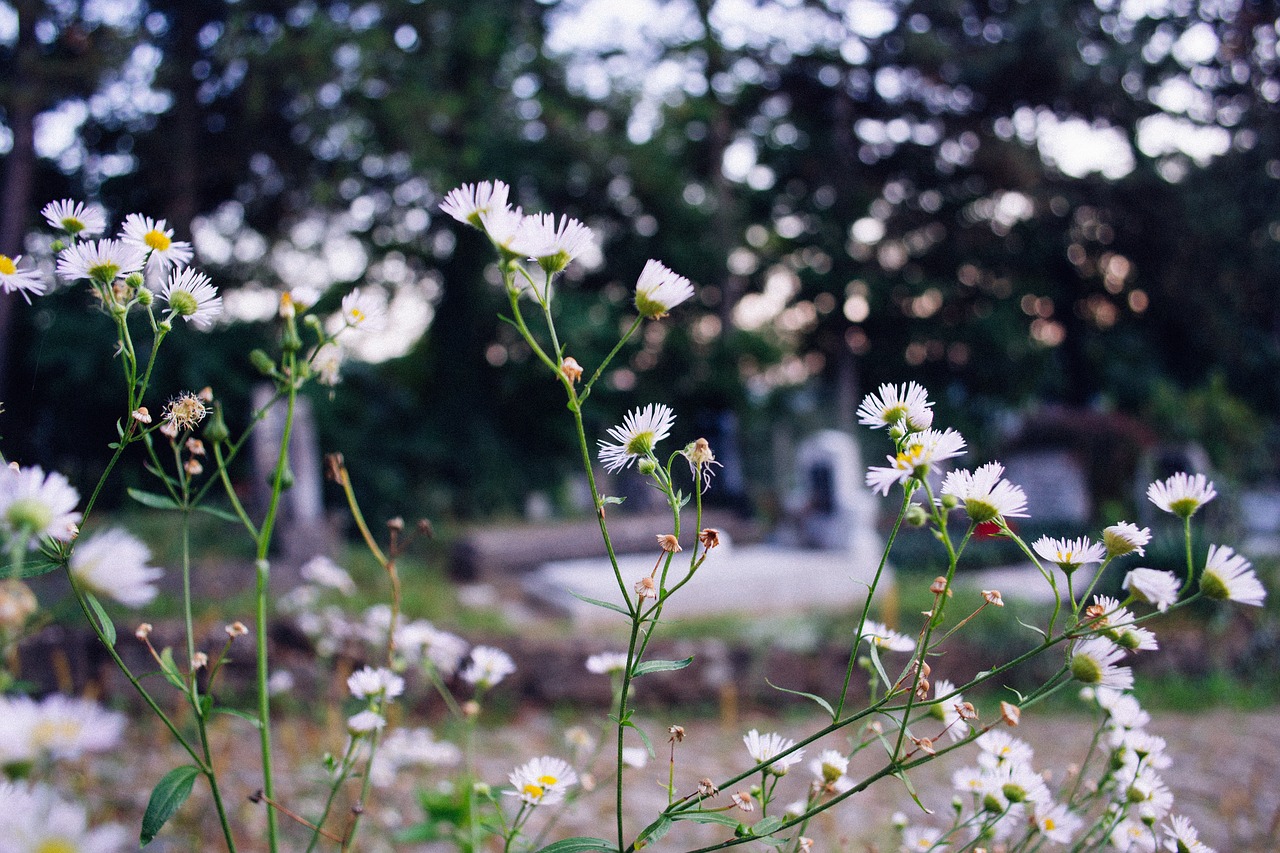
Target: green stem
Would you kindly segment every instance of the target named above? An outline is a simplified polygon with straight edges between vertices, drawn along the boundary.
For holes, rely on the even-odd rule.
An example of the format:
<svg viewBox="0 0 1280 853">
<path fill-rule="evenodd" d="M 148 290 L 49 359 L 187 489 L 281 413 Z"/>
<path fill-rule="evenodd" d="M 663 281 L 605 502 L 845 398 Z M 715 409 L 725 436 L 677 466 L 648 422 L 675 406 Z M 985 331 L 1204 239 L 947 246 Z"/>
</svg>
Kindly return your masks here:
<svg viewBox="0 0 1280 853">
<path fill-rule="evenodd" d="M 644 320 L 643 316 L 638 316 L 619 341 L 601 363 L 585 385 L 579 397 L 579 402 L 585 401 L 590 394 L 594 385 L 608 365 L 640 326 Z"/>
<path fill-rule="evenodd" d="M 315 821 L 312 835 L 306 848 L 306 853 L 312 853 L 319 840 L 322 828 L 330 813 L 338 792 L 343 782 L 348 776 L 357 744 L 356 738 L 352 737 L 342 760 L 334 780 L 329 789 L 325 804 L 319 818 Z"/>
<path fill-rule="evenodd" d="M 257 577 L 256 594 L 256 621 L 258 709 L 264 795 L 272 800 L 275 796 L 272 770 L 268 647 L 268 592 L 270 567 L 267 559 L 274 525 L 279 509 L 285 472 L 288 466 L 289 443 L 296 410 L 297 386 L 290 380 L 286 396 L 287 406 L 273 482 L 270 502 L 259 531 L 255 564 Z M 267 812 L 269 849 L 274 853 L 279 850 L 279 828 L 275 809 L 269 808 Z M 294 374 L 294 353 L 285 353 L 285 373 L 291 378 Z"/>
<path fill-rule="evenodd" d="M 868 617 L 874 595 L 887 562 L 889 554 L 899 532 L 911 500 L 912 490 L 908 487 L 904 492 L 903 502 L 883 551 L 864 604 L 852 645 L 849 661 L 839 697 L 833 713 L 833 721 L 839 719 L 846 701 L 853 673 L 855 668 L 863 631 Z"/>
</svg>

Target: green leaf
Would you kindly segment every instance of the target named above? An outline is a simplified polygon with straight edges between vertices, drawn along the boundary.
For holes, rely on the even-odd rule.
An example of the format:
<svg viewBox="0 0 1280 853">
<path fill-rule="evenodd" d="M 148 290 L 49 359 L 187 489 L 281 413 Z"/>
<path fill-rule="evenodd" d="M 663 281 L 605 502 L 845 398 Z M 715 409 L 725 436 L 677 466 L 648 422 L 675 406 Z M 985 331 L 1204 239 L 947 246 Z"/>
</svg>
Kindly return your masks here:
<svg viewBox="0 0 1280 853">
<path fill-rule="evenodd" d="M 15 571 L 15 565 L 6 565 L 0 568 L 0 578 L 29 578 L 49 573 L 59 568 L 61 564 L 39 557 L 24 560 L 20 571 Z"/>
<path fill-rule="evenodd" d="M 131 498 L 145 506 L 155 509 L 170 510 L 180 510 L 182 507 L 169 497 L 128 487 L 127 492 Z"/>
<path fill-rule="evenodd" d="M 190 795 L 194 782 L 201 772 L 197 767 L 190 765 L 183 765 L 167 773 L 153 790 L 142 820 L 140 839 L 140 846 L 147 845 Z"/>
<path fill-rule="evenodd" d="M 643 831 L 637 841 L 637 848 L 641 840 L 646 844 L 655 843 L 660 840 L 666 835 L 673 825 L 673 821 L 670 817 L 663 815 L 656 821 Z"/>
<path fill-rule="evenodd" d="M 609 504 L 620 505 L 624 503 L 627 497 L 609 496 L 601 496 L 601 504 L 605 505 Z"/>
<path fill-rule="evenodd" d="M 608 841 L 599 838 L 585 837 L 572 837 L 557 841 L 540 849 L 537 853 L 612 853 L 617 850 L 616 845 Z"/>
<path fill-rule="evenodd" d="M 904 772 L 899 771 L 893 775 L 902 781 L 908 793 L 919 808 L 926 814 L 932 815 L 934 812 L 923 805 L 912 783 Z"/>
<path fill-rule="evenodd" d="M 257 729 L 261 729 L 261 722 L 257 717 L 241 710 L 229 708 L 214 708 L 213 713 L 225 714 L 239 718 L 247 722 Z"/>
<path fill-rule="evenodd" d="M 693 662 L 694 658 L 690 657 L 679 661 L 659 660 L 646 661 L 637 665 L 633 672 L 633 678 L 650 673 L 676 671 L 686 668 Z"/>
<path fill-rule="evenodd" d="M 736 831 L 741 822 L 737 819 L 720 812 L 694 811 L 671 814 L 672 820 L 686 820 L 704 824 L 717 824 L 732 828 Z"/>
<path fill-rule="evenodd" d="M 240 524 L 241 520 L 237 515 L 230 511 L 222 508 L 204 505 L 197 505 L 192 508 L 225 521 Z"/>
<path fill-rule="evenodd" d="M 628 719 L 621 724 L 622 726 L 633 729 L 639 735 L 643 742 L 650 757 L 655 759 L 656 755 L 650 739 L 645 731 L 630 721 L 630 713 L 628 713 Z"/>
<path fill-rule="evenodd" d="M 1016 619 L 1021 626 L 1029 629 L 1047 639 L 1048 635 L 1045 631 L 1033 625 L 1027 624 L 1020 619 Z"/>
<path fill-rule="evenodd" d="M 571 590 L 567 590 L 571 595 L 579 600 L 592 605 L 615 611 L 625 616 L 630 617 L 630 612 L 620 605 L 588 597 L 577 593 Z"/>
<path fill-rule="evenodd" d="M 94 594 L 86 590 L 83 594 L 103 637 L 110 648 L 116 645 L 117 636 L 114 624 Z"/>
<path fill-rule="evenodd" d="M 186 686 L 182 679 L 180 672 L 173 657 L 172 648 L 166 647 L 160 653 L 161 672 L 169 683 L 181 691 L 186 691 Z"/>
<path fill-rule="evenodd" d="M 814 694 L 781 687 L 772 683 L 766 678 L 766 683 L 774 689 L 782 692 L 807 698 L 815 702 L 821 707 L 835 720 L 835 712 L 831 705 L 823 698 Z"/>
<path fill-rule="evenodd" d="M 782 818 L 775 816 L 771 816 L 762 819 L 755 824 L 752 828 L 754 834 L 758 836 L 763 836 L 770 835 L 785 823 Z"/>
</svg>

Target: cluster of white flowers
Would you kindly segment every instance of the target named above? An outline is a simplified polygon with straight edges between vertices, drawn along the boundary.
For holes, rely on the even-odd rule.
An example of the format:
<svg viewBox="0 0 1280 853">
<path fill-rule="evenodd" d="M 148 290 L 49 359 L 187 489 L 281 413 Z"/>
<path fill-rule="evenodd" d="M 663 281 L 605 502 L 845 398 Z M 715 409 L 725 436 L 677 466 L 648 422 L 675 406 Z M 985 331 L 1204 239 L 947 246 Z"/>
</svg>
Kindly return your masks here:
<svg viewBox="0 0 1280 853">
<path fill-rule="evenodd" d="M 440 210 L 458 221 L 485 232 L 501 256 L 509 259 L 526 258 L 537 263 L 549 276 L 562 271 L 573 261 L 597 249 L 594 235 L 586 225 L 570 217 L 561 217 L 558 224 L 553 214 L 524 215 L 523 209 L 509 205 L 510 187 L 501 181 L 465 185 L 449 192 L 440 206 Z M 650 259 L 638 278 L 635 293 L 635 307 L 644 318 L 658 319 L 692 296 L 694 291 L 688 279 L 675 273 L 656 260 Z M 542 293 L 539 297 L 544 302 L 550 294 Z"/>
</svg>

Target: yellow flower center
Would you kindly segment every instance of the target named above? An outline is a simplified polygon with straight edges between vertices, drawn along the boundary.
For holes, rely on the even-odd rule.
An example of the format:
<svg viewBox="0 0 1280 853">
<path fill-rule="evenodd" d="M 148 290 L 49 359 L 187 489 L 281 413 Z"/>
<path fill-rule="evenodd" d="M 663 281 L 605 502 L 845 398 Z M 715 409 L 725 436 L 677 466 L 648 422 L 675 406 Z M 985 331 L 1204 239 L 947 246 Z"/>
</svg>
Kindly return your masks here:
<svg viewBox="0 0 1280 853">
<path fill-rule="evenodd" d="M 1044 831 L 1048 832 L 1053 831 L 1056 827 L 1055 821 L 1051 818 L 1045 818 L 1044 823 Z"/>
<path fill-rule="evenodd" d="M 163 252 L 169 249 L 172 242 L 168 236 L 156 229 L 152 229 L 144 235 L 143 240 L 148 247 L 154 250 Z"/>
<path fill-rule="evenodd" d="M 349 321 L 351 325 L 358 325 L 363 322 L 367 317 L 364 311 L 357 307 L 352 307 L 349 312 Z"/>
<path fill-rule="evenodd" d="M 85 223 L 73 216 L 63 217 L 61 221 L 63 229 L 72 234 L 77 234 L 86 227 Z"/>
<path fill-rule="evenodd" d="M 7 275 L 12 275 L 16 273 L 16 265 L 12 259 L 6 255 L 0 254 L 0 274 Z"/>
<path fill-rule="evenodd" d="M 65 838 L 59 837 L 43 839 L 34 849 L 34 853 L 77 853 L 78 848 L 73 842 Z"/>
<path fill-rule="evenodd" d="M 535 800 L 539 800 L 543 797 L 545 790 L 543 787 L 533 783 L 528 783 L 522 788 L 522 793 L 526 796 Z"/>
<path fill-rule="evenodd" d="M 557 777 L 548 774 L 539 777 L 538 782 L 544 787 L 552 787 L 556 785 L 558 781 Z"/>
<path fill-rule="evenodd" d="M 907 417 L 907 409 L 904 405 L 898 404 L 884 408 L 882 414 L 882 418 L 885 423 L 892 424 Z"/>
</svg>

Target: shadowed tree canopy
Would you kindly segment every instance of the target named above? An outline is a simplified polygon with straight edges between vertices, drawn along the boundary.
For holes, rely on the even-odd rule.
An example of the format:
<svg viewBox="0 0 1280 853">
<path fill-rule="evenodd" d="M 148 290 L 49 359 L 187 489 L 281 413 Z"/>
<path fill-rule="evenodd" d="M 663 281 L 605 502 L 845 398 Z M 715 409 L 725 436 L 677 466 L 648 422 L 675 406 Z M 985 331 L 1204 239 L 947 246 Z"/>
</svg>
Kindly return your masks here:
<svg viewBox="0 0 1280 853">
<path fill-rule="evenodd" d="M 379 362 L 346 373 L 362 393 L 338 393 L 325 426 L 333 447 L 360 447 L 379 494 L 464 513 L 490 512 L 571 467 L 573 450 L 555 384 L 538 375 L 517 338 L 498 318 L 503 306 L 482 236 L 437 213 L 439 198 L 462 181 L 508 180 L 517 204 L 581 218 L 598 234 L 602 256 L 584 259 L 557 296 L 579 362 L 599 360 L 629 316 L 630 290 L 646 258 L 658 258 L 699 284 L 699 301 L 645 332 L 601 389 L 597 429 L 650 399 L 673 404 L 689 439 L 724 412 L 772 416 L 796 388 L 817 392 L 833 422 L 848 423 L 859 388 L 911 377 L 945 393 L 945 404 L 976 418 L 1036 398 L 1079 404 L 1101 400 L 1140 413 L 1162 382 L 1193 389 L 1221 376 L 1226 391 L 1260 412 L 1280 406 L 1280 310 L 1275 279 L 1280 241 L 1277 26 L 1272 3 L 1055 1 L 971 2 L 651 0 L 622 7 L 599 0 L 557 2 L 132 2 L 111 22 L 87 20 L 79 3 L 0 4 L 50 26 L 14 27 L 0 60 L 40 83 L 37 115 L 71 114 L 69 143 L 37 157 L 33 120 L 22 124 L 21 87 L 3 87 L 7 175 L 29 160 L 30 189 L 5 196 L 5 227 L 57 195 L 97 197 L 118 217 L 135 209 L 166 218 L 194 243 L 243 323 L 191 347 L 232 366 L 228 393 L 243 397 L 252 378 L 238 352 L 263 337 L 277 290 L 325 289 L 324 309 L 356 285 L 388 298 L 392 330 L 358 352 Z M 24 307 L 4 341 L 30 404 L 7 415 L 6 437 L 42 435 L 40 453 L 81 454 L 35 424 L 57 422 L 68 404 L 47 390 L 50 370 L 86 351 L 93 324 L 50 326 Z M 77 65 L 63 58 L 73 31 L 111 42 Z"/>
</svg>

